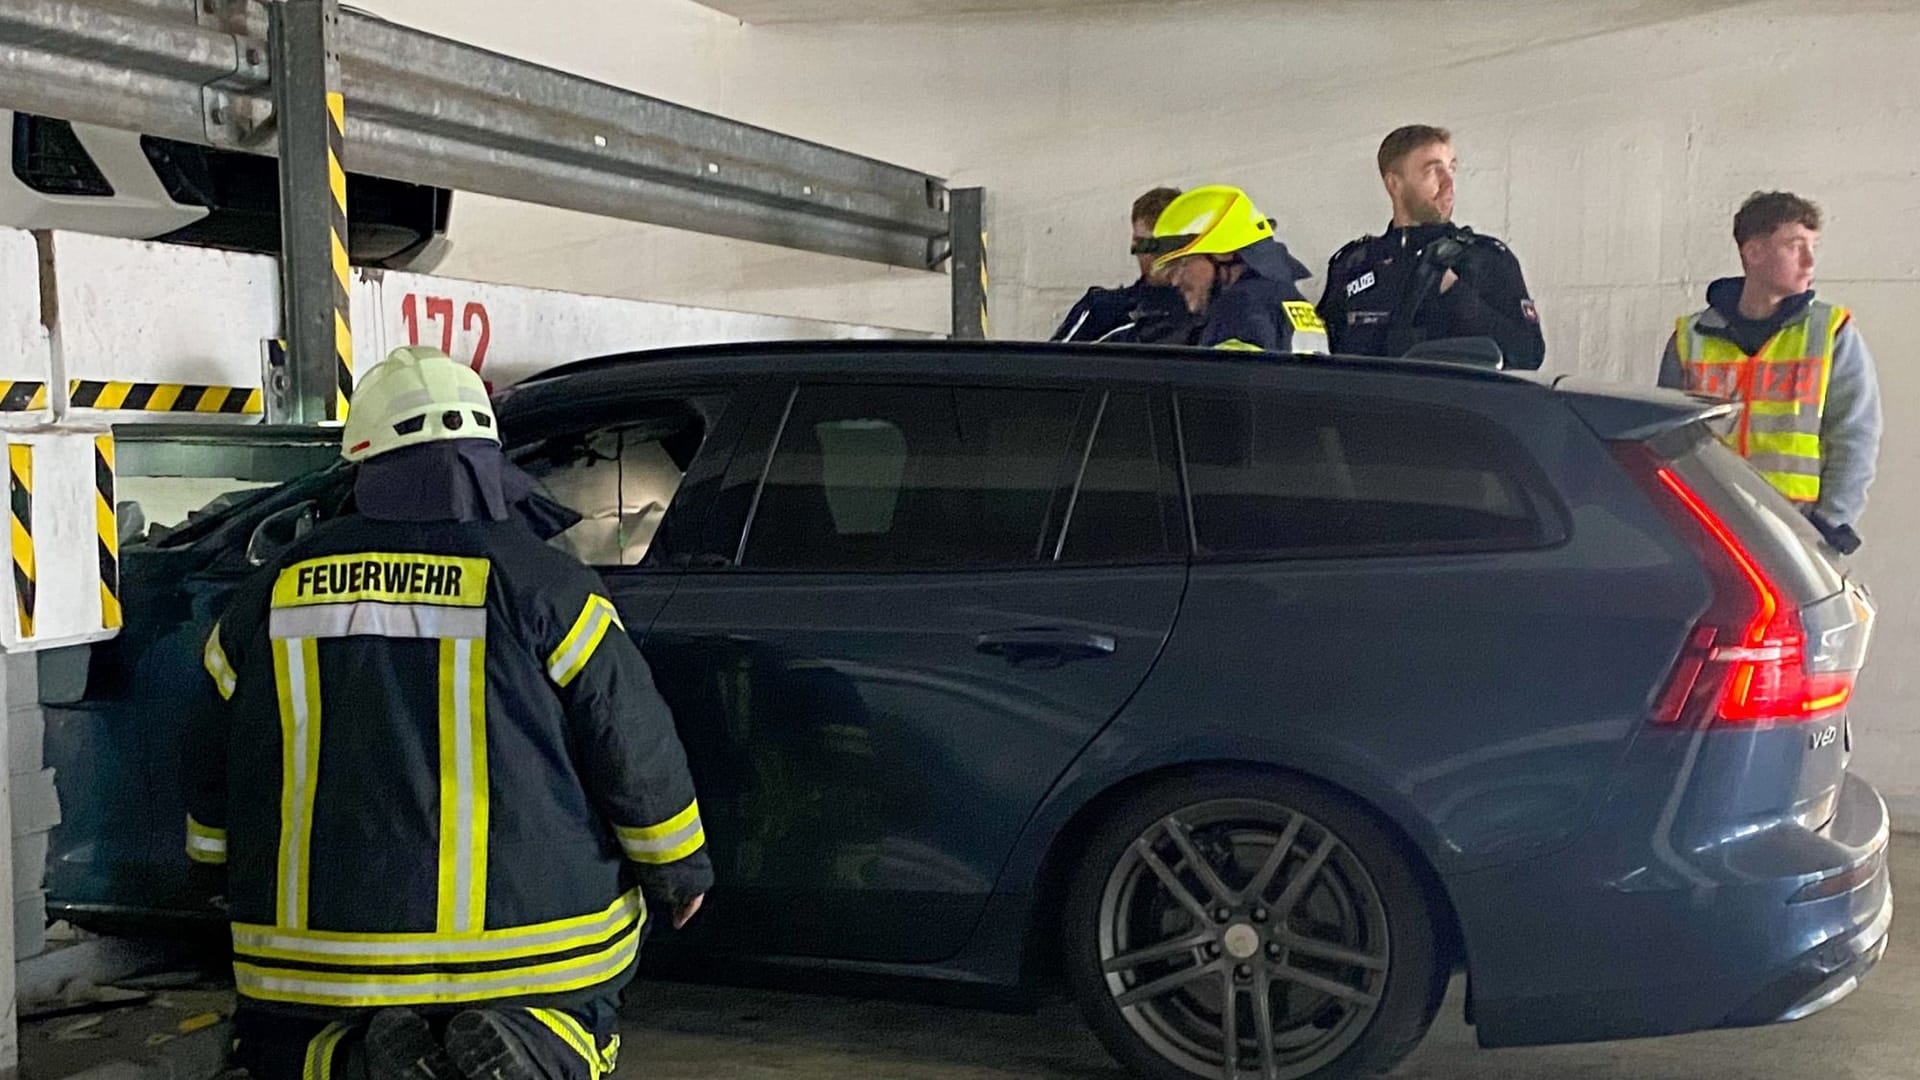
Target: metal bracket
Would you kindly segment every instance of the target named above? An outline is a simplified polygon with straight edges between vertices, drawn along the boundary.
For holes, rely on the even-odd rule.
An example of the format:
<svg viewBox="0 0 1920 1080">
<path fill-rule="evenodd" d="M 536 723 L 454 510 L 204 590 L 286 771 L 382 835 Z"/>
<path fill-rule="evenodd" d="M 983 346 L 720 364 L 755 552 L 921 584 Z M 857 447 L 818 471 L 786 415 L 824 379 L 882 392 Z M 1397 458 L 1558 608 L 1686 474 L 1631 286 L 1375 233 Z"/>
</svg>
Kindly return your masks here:
<svg viewBox="0 0 1920 1080">
<path fill-rule="evenodd" d="M 273 114 L 271 100 L 264 95 L 271 81 L 266 29 L 268 13 L 254 0 L 198 0 L 196 19 L 201 26 L 233 36 L 235 65 L 232 73 L 207 84 L 201 89 L 203 123 L 210 146 L 231 149 L 254 149 L 270 136 Z"/>
</svg>

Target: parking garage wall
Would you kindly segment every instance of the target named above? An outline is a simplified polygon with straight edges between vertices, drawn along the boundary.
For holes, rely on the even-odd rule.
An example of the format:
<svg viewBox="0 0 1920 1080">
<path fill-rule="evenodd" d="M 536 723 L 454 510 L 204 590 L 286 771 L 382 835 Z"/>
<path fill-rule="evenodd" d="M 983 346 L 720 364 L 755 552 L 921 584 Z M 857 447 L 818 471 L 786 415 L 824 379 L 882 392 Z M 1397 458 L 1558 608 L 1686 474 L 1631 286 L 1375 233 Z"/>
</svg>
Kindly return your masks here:
<svg viewBox="0 0 1920 1080">
<path fill-rule="evenodd" d="M 386 0 L 381 13 L 428 29 L 988 188 L 994 335 L 1042 337 L 1087 285 L 1127 280 L 1126 215 L 1131 197 L 1155 183 L 1244 185 L 1303 259 L 1318 269 L 1344 240 L 1384 227 L 1388 212 L 1372 162 L 1380 135 L 1403 122 L 1451 126 L 1461 157 L 1459 220 L 1507 239 L 1521 257 L 1547 326 L 1548 368 L 1648 384 L 1675 316 L 1700 306 L 1707 282 L 1739 270 L 1729 234 L 1732 210 L 1754 189 L 1790 188 L 1821 201 L 1829 216 L 1819 290 L 1853 308 L 1880 365 L 1889 426 L 1859 566 L 1883 607 L 1881 631 L 1856 712 L 1858 766 L 1888 794 L 1905 825 L 1920 826 L 1920 574 L 1909 554 L 1920 519 L 1920 119 L 1920 6 L 1888 0 L 1593 0 L 1550 4 L 1479 0 L 1287 0 L 1115 6 L 1035 0 L 1029 14 L 747 26 L 685 0 L 570 0 L 570 19 L 528 20 L 514 0 Z M 456 210 L 453 275 L 937 331 L 947 321 L 944 280 L 472 198 Z"/>
</svg>

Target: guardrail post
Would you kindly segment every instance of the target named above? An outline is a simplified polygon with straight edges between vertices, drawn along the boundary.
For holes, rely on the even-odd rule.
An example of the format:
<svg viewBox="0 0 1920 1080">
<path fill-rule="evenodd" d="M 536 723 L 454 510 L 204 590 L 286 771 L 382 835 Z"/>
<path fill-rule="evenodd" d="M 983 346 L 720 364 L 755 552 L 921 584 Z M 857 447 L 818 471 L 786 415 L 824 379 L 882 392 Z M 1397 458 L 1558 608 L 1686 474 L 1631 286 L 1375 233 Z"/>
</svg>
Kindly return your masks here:
<svg viewBox="0 0 1920 1080">
<path fill-rule="evenodd" d="M 958 340 L 981 340 L 987 338 L 989 329 L 987 248 L 984 220 L 984 188 L 953 188 L 950 193 L 951 239 L 952 338 Z"/>
<path fill-rule="evenodd" d="M 351 393 L 350 270 L 347 252 L 346 179 L 343 162 L 344 110 L 339 61 L 332 45 L 339 18 L 337 0 L 276 0 L 270 5 L 273 100 L 279 151 L 279 190 L 282 231 L 281 276 L 284 337 L 290 354 L 283 385 L 268 387 L 266 409 L 269 423 L 313 424 L 344 420 L 347 396 Z"/>
</svg>

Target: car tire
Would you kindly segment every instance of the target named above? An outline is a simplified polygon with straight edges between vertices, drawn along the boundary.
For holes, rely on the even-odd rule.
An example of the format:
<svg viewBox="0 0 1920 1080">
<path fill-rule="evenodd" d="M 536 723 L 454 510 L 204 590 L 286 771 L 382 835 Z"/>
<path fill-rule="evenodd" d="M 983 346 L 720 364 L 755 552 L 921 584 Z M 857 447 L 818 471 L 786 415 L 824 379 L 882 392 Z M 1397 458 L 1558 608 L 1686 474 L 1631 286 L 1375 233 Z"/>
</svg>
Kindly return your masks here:
<svg viewBox="0 0 1920 1080">
<path fill-rule="evenodd" d="M 1266 1080 L 1342 1080 L 1386 1072 L 1415 1048 L 1436 1016 L 1450 976 L 1433 907 L 1401 841 L 1370 813 L 1343 795 L 1301 778 L 1253 770 L 1221 769 L 1183 776 L 1131 794 L 1090 833 L 1063 910 L 1062 941 L 1069 986 L 1092 1027 L 1112 1055 L 1136 1074 L 1156 1080 L 1256 1077 Z M 1232 1027 L 1237 1071 L 1228 1069 L 1224 1049 Z M 1259 1025 L 1263 1003 L 1269 1026 Z"/>
</svg>

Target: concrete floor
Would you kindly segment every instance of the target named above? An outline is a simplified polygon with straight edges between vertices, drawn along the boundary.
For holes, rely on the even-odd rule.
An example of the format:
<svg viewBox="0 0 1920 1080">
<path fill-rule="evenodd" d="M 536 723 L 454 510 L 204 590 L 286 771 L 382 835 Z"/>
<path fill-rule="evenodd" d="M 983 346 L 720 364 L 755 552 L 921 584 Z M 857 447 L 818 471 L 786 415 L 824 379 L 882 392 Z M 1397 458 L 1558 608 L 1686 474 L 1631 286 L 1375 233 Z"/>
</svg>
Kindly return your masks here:
<svg viewBox="0 0 1920 1080">
<path fill-rule="evenodd" d="M 628 1009 L 621 1074 L 654 1080 L 881 1080 L 1126 1080 L 1065 1002 L 1051 1003 L 1030 1017 L 898 1003 L 852 1000 L 655 982 L 635 989 Z M 1638 1042 L 1492 1052 L 1479 1050 L 1462 1018 L 1459 983 L 1424 1045 L 1393 1075 L 1407 1080 L 1768 1080 L 1816 1076 L 1824 1080 L 1906 1080 L 1920 1074 L 1920 928 L 1912 918 L 1896 918 L 1890 953 L 1858 992 L 1835 1008 L 1799 1024 Z M 1920 881 L 1920 836 L 1895 839 L 1893 863 L 1897 883 Z"/>
</svg>

